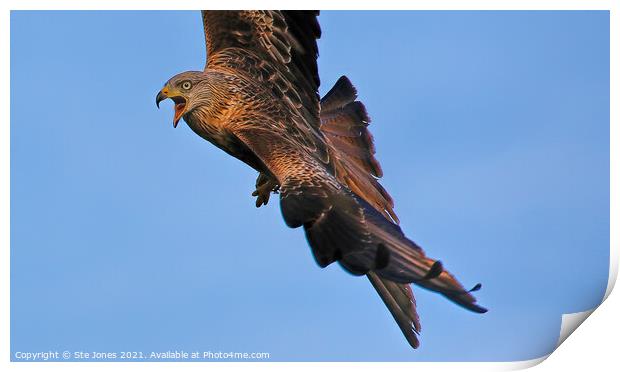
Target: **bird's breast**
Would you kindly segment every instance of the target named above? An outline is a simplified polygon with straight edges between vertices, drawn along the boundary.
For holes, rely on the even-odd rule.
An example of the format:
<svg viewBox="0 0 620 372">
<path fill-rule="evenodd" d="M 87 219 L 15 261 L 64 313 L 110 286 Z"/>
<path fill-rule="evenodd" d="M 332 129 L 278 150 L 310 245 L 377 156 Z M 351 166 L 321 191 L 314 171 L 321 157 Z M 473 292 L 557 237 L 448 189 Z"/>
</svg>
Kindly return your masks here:
<svg viewBox="0 0 620 372">
<path fill-rule="evenodd" d="M 267 171 L 262 163 L 250 149 L 227 129 L 225 125 L 221 124 L 217 121 L 212 121 L 191 113 L 185 116 L 185 120 L 190 128 L 201 137 L 232 156 L 237 158 L 259 171 Z"/>
<path fill-rule="evenodd" d="M 211 120 L 202 117 L 198 114 L 192 112 L 185 116 L 185 120 L 190 128 L 201 137 L 219 147 L 226 147 L 228 141 L 230 136 L 224 129 L 223 126 Z"/>
</svg>

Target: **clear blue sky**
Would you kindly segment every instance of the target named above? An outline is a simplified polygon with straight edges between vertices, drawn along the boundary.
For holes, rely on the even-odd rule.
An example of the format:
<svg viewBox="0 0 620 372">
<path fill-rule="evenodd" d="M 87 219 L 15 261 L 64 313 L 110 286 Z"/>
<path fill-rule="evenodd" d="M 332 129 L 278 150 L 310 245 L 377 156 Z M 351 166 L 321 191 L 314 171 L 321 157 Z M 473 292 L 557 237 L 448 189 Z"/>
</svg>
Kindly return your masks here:
<svg viewBox="0 0 620 372">
<path fill-rule="evenodd" d="M 381 361 L 511 361 L 537 357 L 552 351 L 559 334 L 561 314 L 589 309 L 600 302 L 607 283 L 609 250 L 609 13 L 605 12 L 355 12 L 322 12 L 319 66 L 323 93 L 344 73 L 355 83 L 373 121 L 371 127 L 385 175 L 383 185 L 392 193 L 404 231 L 468 285 L 483 282 L 478 301 L 491 310 L 485 315 L 473 314 L 428 291 L 415 288 L 423 329 L 420 349 L 412 351 L 367 279 L 350 276 L 336 265 L 321 270 L 313 260 L 302 231 L 285 227 L 276 202 L 257 210 L 251 197 L 256 173 L 195 135 L 184 124 L 173 130 L 171 102 L 157 110 L 153 98 L 166 80 L 180 71 L 203 68 L 205 56 L 199 12 L 12 12 L 11 26 L 11 351 L 155 351 L 178 350 L 270 352 L 272 360 Z"/>
</svg>

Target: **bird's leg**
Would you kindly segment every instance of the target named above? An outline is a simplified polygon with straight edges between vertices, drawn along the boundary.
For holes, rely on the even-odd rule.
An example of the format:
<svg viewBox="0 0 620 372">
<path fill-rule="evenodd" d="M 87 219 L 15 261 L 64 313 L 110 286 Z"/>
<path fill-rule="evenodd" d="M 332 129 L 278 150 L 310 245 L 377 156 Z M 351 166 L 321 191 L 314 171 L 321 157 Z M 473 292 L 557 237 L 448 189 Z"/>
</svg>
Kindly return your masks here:
<svg viewBox="0 0 620 372">
<path fill-rule="evenodd" d="M 256 207 L 259 207 L 263 205 L 267 205 L 270 197 L 271 192 L 277 193 L 279 188 L 277 181 L 272 177 L 261 172 L 258 177 L 255 184 L 256 190 L 251 195 L 257 197 L 256 202 Z"/>
</svg>

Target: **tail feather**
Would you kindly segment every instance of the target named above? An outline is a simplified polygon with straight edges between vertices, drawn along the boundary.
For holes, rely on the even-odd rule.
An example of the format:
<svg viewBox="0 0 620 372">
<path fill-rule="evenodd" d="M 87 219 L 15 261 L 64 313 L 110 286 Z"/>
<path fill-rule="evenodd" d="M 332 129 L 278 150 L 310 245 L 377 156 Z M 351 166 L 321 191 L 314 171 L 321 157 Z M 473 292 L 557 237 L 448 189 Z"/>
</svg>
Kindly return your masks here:
<svg viewBox="0 0 620 372">
<path fill-rule="evenodd" d="M 389 310 L 403 334 L 411 346 L 415 349 L 419 347 L 419 343 L 418 336 L 421 330 L 421 326 L 417 312 L 415 299 L 409 285 L 396 283 L 378 277 L 377 274 L 371 272 L 367 276 L 373 286 Z"/>
</svg>

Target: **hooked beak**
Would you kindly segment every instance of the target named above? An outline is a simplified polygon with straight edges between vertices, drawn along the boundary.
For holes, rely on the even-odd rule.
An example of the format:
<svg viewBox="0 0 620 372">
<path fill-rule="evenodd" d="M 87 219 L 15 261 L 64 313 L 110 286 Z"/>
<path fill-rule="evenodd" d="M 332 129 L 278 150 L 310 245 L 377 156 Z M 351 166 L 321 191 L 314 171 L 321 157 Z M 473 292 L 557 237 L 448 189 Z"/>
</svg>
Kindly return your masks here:
<svg viewBox="0 0 620 372">
<path fill-rule="evenodd" d="M 176 128 L 180 120 L 185 112 L 186 103 L 186 99 L 180 95 L 175 94 L 169 91 L 168 87 L 164 87 L 156 96 L 156 104 L 158 108 L 161 101 L 170 98 L 175 102 L 175 112 L 173 122 L 173 127 Z"/>
<path fill-rule="evenodd" d="M 159 110 L 160 107 L 160 102 L 168 98 L 168 96 L 162 91 L 159 92 L 156 97 L 156 105 Z"/>
</svg>

